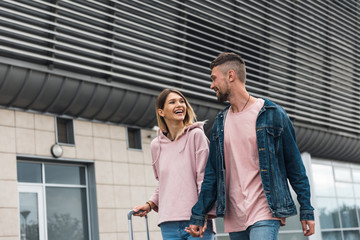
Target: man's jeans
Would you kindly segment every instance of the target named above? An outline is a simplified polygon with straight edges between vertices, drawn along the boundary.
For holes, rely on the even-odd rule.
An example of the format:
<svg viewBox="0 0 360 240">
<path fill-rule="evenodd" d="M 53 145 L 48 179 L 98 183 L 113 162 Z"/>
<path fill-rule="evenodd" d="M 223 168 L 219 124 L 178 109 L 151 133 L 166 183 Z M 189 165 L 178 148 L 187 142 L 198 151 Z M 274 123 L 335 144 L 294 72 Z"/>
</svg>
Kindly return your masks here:
<svg viewBox="0 0 360 240">
<path fill-rule="evenodd" d="M 231 240 L 277 240 L 278 238 L 278 234 L 280 225 L 280 221 L 278 220 L 264 220 L 262 221 L 256 222 L 256 223 L 250 226 L 244 231 L 237 232 L 233 232 L 229 234 Z"/>
<path fill-rule="evenodd" d="M 209 220 L 207 222 L 207 228 L 204 233 L 203 238 L 196 238 L 192 237 L 189 233 L 185 231 L 185 227 L 189 227 L 189 221 L 177 221 L 165 222 L 160 225 L 163 240 L 193 240 L 197 239 L 206 240 L 213 240 L 214 236 L 212 222 L 213 221 Z"/>
</svg>

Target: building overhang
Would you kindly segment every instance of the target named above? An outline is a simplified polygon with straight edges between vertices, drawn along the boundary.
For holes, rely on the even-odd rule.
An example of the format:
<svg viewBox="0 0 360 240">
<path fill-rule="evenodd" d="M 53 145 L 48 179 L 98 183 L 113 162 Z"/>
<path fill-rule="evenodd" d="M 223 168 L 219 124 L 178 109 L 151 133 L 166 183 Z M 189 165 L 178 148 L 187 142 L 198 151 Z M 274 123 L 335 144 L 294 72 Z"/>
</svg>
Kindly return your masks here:
<svg viewBox="0 0 360 240">
<path fill-rule="evenodd" d="M 155 90 L 142 85 L 134 85 L 101 79 L 81 74 L 75 74 L 67 71 L 50 69 L 46 67 L 2 57 L 0 57 L 0 106 L 8 108 L 72 118 L 80 119 L 147 128 L 152 128 L 157 124 L 155 112 L 155 105 L 156 97 L 162 89 Z M 196 113 L 198 120 L 208 120 L 206 126 L 206 130 L 209 130 L 214 118 L 223 105 L 206 100 L 194 98 L 191 93 L 185 92 L 180 89 L 189 100 Z"/>
<path fill-rule="evenodd" d="M 157 125 L 155 113 L 155 100 L 160 90 L 155 90 L 141 86 L 111 82 L 93 77 L 60 70 L 48 69 L 47 67 L 0 57 L 0 106 L 10 109 L 14 109 L 79 119 L 146 128 L 150 129 Z M 308 152 L 314 157 L 356 162 L 360 162 L 360 142 L 359 137 L 345 135 L 310 126 L 305 126 L 295 121 L 294 125 L 296 130 L 298 145 L 301 152 Z M 215 99 L 207 100 L 197 98 L 185 92 L 196 113 L 199 120 L 208 120 L 205 129 L 208 136 L 217 113 L 224 108 L 223 104 L 217 103 Z"/>
<path fill-rule="evenodd" d="M 354 162 L 355 163 L 360 163 L 360 139 L 355 136 L 347 136 L 341 133 L 337 134 L 331 131 L 327 131 L 304 127 L 295 125 L 298 146 L 301 152 L 308 152 L 314 157 L 326 159 Z"/>
</svg>

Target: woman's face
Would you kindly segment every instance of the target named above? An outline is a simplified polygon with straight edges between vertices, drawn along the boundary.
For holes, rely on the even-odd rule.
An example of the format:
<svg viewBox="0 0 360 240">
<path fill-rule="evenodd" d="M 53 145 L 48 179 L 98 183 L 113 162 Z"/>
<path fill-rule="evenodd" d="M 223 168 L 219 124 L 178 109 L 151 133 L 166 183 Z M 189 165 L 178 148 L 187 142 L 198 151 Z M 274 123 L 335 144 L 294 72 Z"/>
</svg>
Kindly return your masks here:
<svg viewBox="0 0 360 240">
<path fill-rule="evenodd" d="M 170 121 L 182 121 L 185 119 L 186 113 L 186 105 L 185 101 L 181 96 L 176 93 L 172 92 L 170 92 L 167 97 L 165 101 L 164 107 L 165 108 L 157 110 L 159 111 L 159 115 L 163 117 L 167 122 Z"/>
</svg>

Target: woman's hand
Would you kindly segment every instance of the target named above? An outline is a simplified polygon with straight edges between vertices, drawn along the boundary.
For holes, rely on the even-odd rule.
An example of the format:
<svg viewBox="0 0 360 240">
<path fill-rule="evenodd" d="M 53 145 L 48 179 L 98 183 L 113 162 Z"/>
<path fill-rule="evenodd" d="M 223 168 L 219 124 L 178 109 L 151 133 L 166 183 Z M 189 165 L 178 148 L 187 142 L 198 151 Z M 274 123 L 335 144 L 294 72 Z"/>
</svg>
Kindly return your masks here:
<svg viewBox="0 0 360 240">
<path fill-rule="evenodd" d="M 154 203 L 150 201 L 143 205 L 139 206 L 135 206 L 133 210 L 134 210 L 134 214 L 132 215 L 137 216 L 143 217 L 152 210 L 155 205 Z"/>
</svg>

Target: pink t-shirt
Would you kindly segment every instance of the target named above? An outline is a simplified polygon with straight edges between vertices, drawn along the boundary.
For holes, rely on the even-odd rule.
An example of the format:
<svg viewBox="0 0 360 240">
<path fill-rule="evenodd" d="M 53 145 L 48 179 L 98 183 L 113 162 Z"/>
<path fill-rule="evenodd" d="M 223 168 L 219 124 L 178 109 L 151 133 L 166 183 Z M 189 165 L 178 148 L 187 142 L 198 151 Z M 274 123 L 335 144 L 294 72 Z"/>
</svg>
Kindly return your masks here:
<svg viewBox="0 0 360 240">
<path fill-rule="evenodd" d="M 226 118 L 224 132 L 224 148 L 226 172 L 226 177 L 225 181 L 227 198 L 226 199 L 226 211 L 224 219 L 225 232 L 232 232 L 243 231 L 258 221 L 265 220 L 280 219 L 272 217 L 263 189 L 259 169 L 259 160 L 256 137 L 256 121 L 258 114 L 264 103 L 264 99 L 257 99 L 256 102 L 243 112 L 233 113 L 230 107 Z"/>
</svg>

